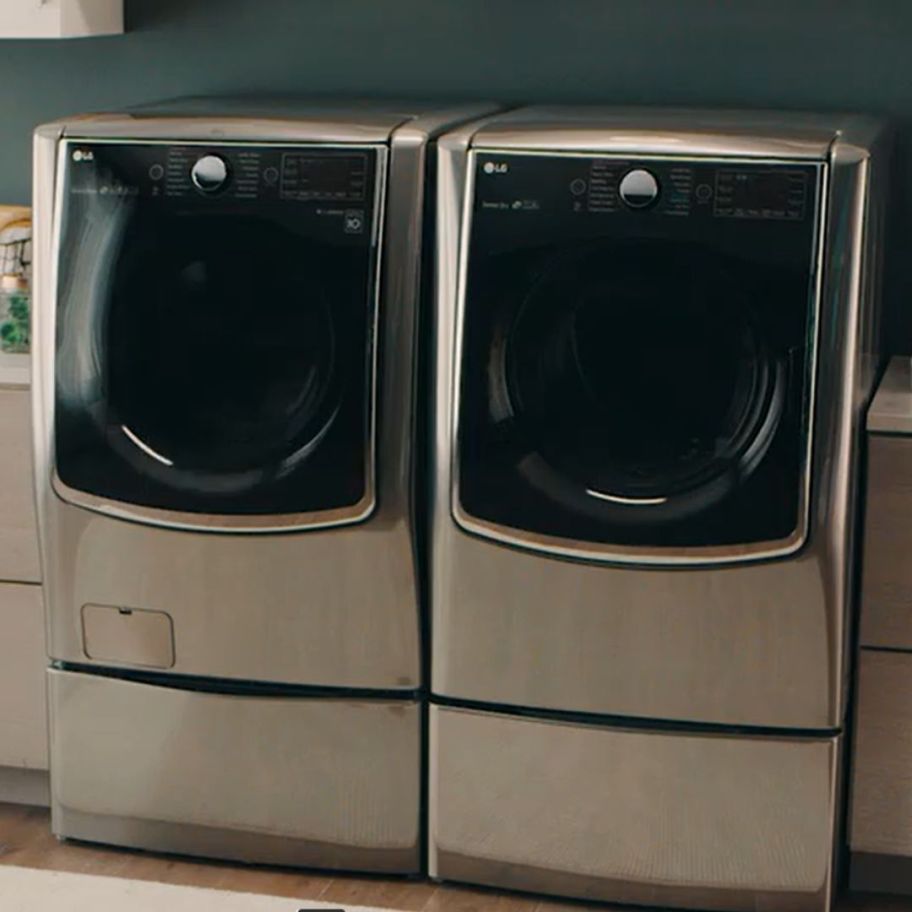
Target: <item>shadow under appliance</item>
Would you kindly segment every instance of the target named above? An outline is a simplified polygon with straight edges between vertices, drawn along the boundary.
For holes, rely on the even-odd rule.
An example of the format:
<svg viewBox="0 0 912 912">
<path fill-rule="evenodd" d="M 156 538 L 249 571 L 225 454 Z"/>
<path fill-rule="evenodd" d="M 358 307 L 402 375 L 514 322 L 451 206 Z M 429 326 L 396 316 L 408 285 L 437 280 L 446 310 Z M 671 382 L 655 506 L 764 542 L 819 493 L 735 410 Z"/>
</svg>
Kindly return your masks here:
<svg viewBox="0 0 912 912">
<path fill-rule="evenodd" d="M 59 836 L 253 861 L 408 873 L 420 869 L 421 655 L 411 435 L 425 174 L 434 134 L 477 110 L 435 112 L 416 106 L 224 102 L 201 99 L 40 126 L 35 139 L 37 282 L 34 399 L 37 483 L 48 624 L 53 829 Z"/>
<path fill-rule="evenodd" d="M 431 874 L 435 877 L 595 899 L 714 909 L 824 909 L 831 895 L 840 801 L 840 772 L 860 415 L 874 381 L 883 131 L 876 122 L 805 115 L 531 108 L 451 132 L 440 143 L 436 417 L 432 562 Z"/>
</svg>

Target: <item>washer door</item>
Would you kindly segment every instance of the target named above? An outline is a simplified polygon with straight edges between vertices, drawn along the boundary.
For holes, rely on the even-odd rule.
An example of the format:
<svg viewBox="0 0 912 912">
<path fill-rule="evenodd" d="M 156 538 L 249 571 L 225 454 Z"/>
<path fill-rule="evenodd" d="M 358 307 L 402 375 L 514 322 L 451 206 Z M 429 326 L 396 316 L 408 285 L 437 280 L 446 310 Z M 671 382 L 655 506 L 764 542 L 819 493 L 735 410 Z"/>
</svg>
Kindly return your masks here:
<svg viewBox="0 0 912 912">
<path fill-rule="evenodd" d="M 749 296 L 734 279 L 700 249 L 644 243 L 613 245 L 555 259 L 512 314 L 504 312 L 503 344 L 493 347 L 491 403 L 509 402 L 508 416 L 528 450 L 516 467 L 531 486 L 569 511 L 620 524 L 667 523 L 707 510 L 731 494 L 757 468 L 773 440 L 784 410 L 786 366 L 783 356 L 770 350 Z"/>
<path fill-rule="evenodd" d="M 103 420 L 123 432 L 110 435 L 111 444 L 130 465 L 174 488 L 214 494 L 242 493 L 288 473 L 318 445 L 339 412 L 346 379 L 345 350 L 340 350 L 331 289 L 314 251 L 304 248 L 293 233 L 268 221 L 246 216 L 206 216 L 139 225 L 117 264 L 106 334 L 110 394 Z"/>
<path fill-rule="evenodd" d="M 478 152 L 474 155 L 475 180 L 462 317 L 454 516 L 467 530 L 519 545 L 584 558 L 661 562 L 734 560 L 793 552 L 805 537 L 816 302 L 816 202 L 820 177 L 819 166 L 623 160 L 575 155 L 533 155 Z M 624 177 L 648 170 L 655 198 L 624 200 Z"/>
<path fill-rule="evenodd" d="M 87 506 L 124 505 L 141 518 L 144 508 L 170 514 L 147 518 L 193 525 L 196 512 L 240 519 L 226 525 L 258 525 L 254 517 L 282 517 L 279 526 L 333 523 L 364 518 L 373 503 L 372 421 L 373 353 L 377 258 L 372 227 L 376 151 L 298 147 L 181 147 L 97 143 L 69 153 L 61 245 L 56 368 L 56 465 L 58 488 L 66 498 Z M 347 195 L 357 211 L 324 204 L 329 193 Z M 211 168 L 197 181 L 198 164 L 220 163 L 216 182 Z"/>
</svg>

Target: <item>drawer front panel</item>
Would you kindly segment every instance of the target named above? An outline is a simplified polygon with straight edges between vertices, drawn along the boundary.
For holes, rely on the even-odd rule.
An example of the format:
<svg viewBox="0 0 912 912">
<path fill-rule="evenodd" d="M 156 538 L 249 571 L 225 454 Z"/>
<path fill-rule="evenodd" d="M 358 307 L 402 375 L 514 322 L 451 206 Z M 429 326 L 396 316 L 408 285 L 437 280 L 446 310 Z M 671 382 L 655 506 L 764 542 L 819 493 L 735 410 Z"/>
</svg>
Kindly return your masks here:
<svg viewBox="0 0 912 912">
<path fill-rule="evenodd" d="M 838 740 L 756 738 L 619 729 L 435 707 L 432 711 L 431 824 L 431 873 L 443 878 L 599 900 L 710 909 L 825 909 L 832 883 L 833 799 Z"/>
<path fill-rule="evenodd" d="M 420 711 L 417 704 L 404 701 L 249 696 L 214 694 L 56 670 L 49 671 L 51 718 L 52 798 L 55 830 L 59 835 L 157 849 L 254 861 L 407 873 L 418 868 L 420 765 Z"/>
</svg>

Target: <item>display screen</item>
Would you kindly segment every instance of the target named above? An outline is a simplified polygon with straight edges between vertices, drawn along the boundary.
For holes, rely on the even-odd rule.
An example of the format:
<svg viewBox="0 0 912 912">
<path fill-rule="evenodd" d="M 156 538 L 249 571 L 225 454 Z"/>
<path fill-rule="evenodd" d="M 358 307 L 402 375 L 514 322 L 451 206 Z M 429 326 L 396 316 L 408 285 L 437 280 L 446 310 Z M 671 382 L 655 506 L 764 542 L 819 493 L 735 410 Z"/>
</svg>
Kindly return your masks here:
<svg viewBox="0 0 912 912">
<path fill-rule="evenodd" d="M 717 173 L 715 200 L 715 214 L 719 216 L 799 220 L 804 217 L 807 201 L 807 176 L 804 172 L 795 170 L 752 170 L 722 170 Z"/>
<path fill-rule="evenodd" d="M 284 154 L 282 158 L 281 183 L 281 197 L 287 199 L 353 203 L 364 201 L 367 174 L 367 155 L 329 155 L 318 153 L 294 153 Z"/>
</svg>

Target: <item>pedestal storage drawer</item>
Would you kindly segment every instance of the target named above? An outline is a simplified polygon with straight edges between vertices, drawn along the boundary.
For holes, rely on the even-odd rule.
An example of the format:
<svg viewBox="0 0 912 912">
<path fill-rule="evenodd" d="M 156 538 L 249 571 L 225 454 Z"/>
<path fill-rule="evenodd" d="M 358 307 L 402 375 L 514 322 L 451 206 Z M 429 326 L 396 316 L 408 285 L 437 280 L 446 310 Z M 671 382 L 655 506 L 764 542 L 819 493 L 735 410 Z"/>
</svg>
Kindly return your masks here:
<svg viewBox="0 0 912 912">
<path fill-rule="evenodd" d="M 56 835 L 160 851 L 263 863 L 382 872 L 418 872 L 420 865 L 421 707 L 415 701 L 221 693 L 157 684 L 51 669 L 47 676 L 54 736 L 51 745 L 52 827 Z"/>
<path fill-rule="evenodd" d="M 802 910 L 823 908 L 830 889 L 835 784 L 840 746 L 838 738 L 792 738 L 623 728 L 435 706 L 431 708 L 430 813 L 430 876 L 497 887 L 663 907 L 686 905 L 707 910 Z"/>
</svg>

